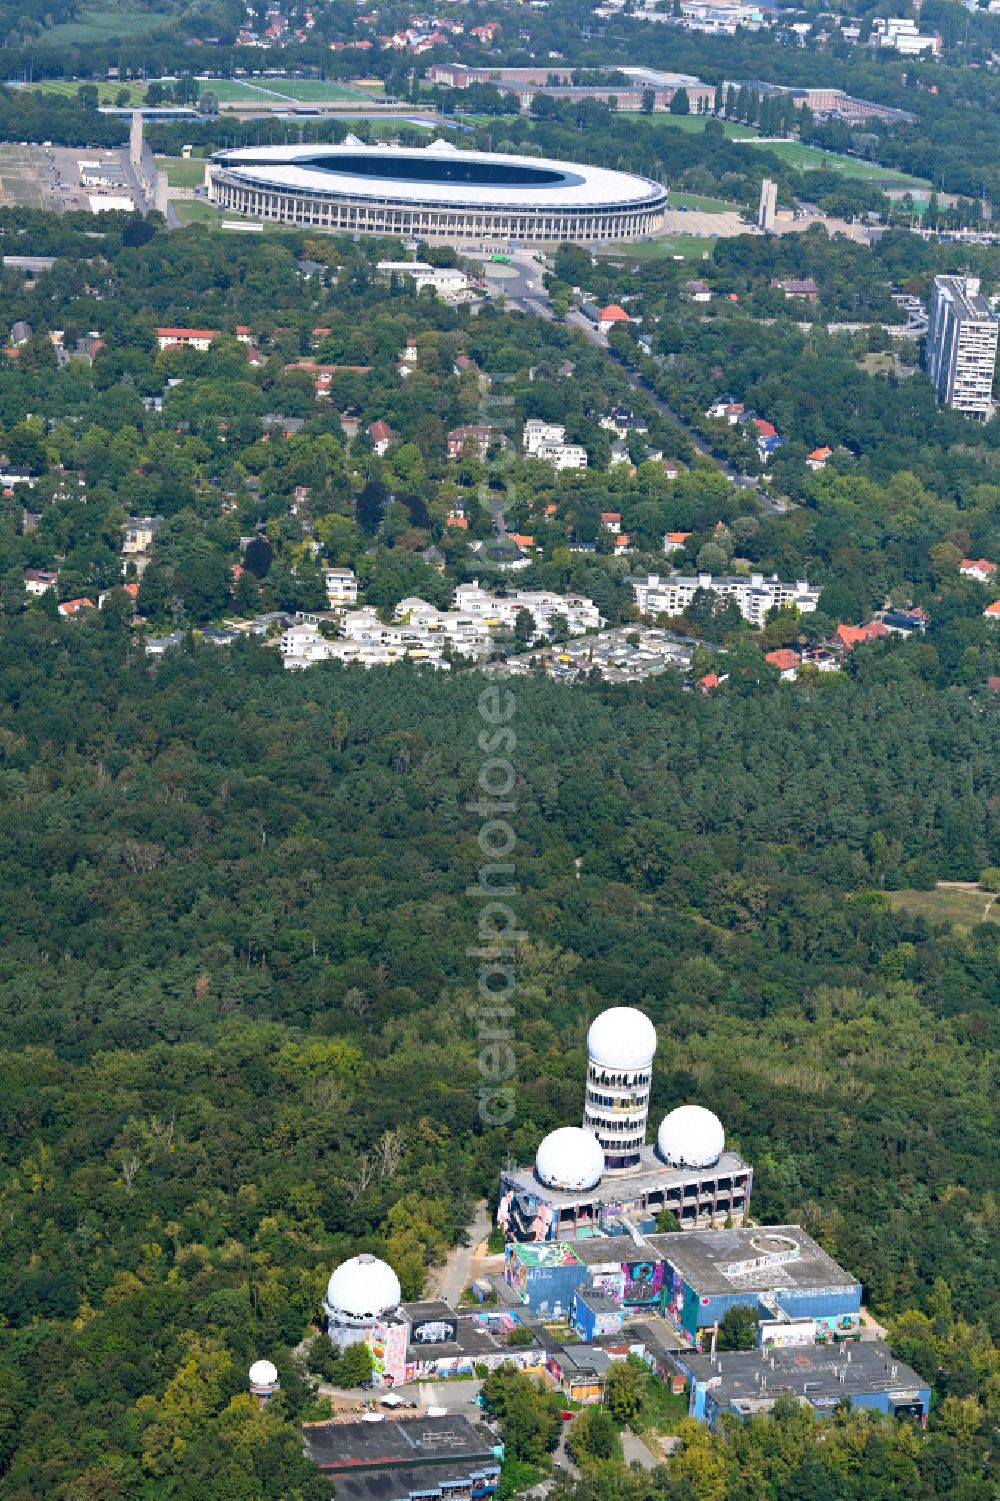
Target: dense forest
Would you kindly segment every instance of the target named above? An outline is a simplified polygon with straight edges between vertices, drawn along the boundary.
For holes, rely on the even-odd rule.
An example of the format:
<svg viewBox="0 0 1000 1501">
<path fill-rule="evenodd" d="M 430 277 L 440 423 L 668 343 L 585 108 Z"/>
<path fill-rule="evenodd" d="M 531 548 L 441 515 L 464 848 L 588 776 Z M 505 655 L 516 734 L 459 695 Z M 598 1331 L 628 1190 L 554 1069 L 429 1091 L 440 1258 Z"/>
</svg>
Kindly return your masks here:
<svg viewBox="0 0 1000 1501">
<path fill-rule="evenodd" d="M 466 810 L 476 784 L 479 675 L 430 679 L 408 669 L 287 675 L 265 645 L 199 649 L 147 665 L 112 613 L 67 626 L 34 613 L 6 622 L 0 644 L 4 883 L 0 996 L 4 1162 L 0 1354 L 5 1496 L 195 1494 L 220 1442 L 253 1462 L 256 1488 L 211 1493 L 292 1495 L 285 1429 L 253 1418 L 239 1393 L 247 1360 L 266 1348 L 286 1372 L 285 1414 L 308 1400 L 287 1359 L 313 1319 L 331 1263 L 364 1245 L 389 1255 L 412 1296 L 508 1153 L 529 1157 L 541 1132 L 576 1115 L 588 1019 L 608 1003 L 641 1004 L 661 1032 L 654 1111 L 694 1095 L 711 1103 L 757 1170 L 755 1211 L 761 1219 L 800 1220 L 864 1281 L 868 1302 L 883 1317 L 932 1306 L 944 1281 L 958 1315 L 996 1325 L 997 945 L 992 927 L 952 933 L 892 909 L 882 889 L 903 877 L 973 878 L 1000 850 L 992 704 L 956 690 L 848 680 L 701 700 L 663 681 L 629 692 L 520 683 L 516 703 L 518 952 L 516 1121 L 492 1131 L 478 1115 L 475 1031 L 454 1025 L 474 987 L 476 822 Z"/>
<path fill-rule="evenodd" d="M 997 1129 L 1000 949 L 989 921 L 932 921 L 896 895 L 978 878 L 1000 862 L 997 629 L 981 614 L 994 592 L 958 574 L 961 557 L 1000 555 L 996 433 L 937 409 L 892 292 L 923 296 L 954 252 L 890 232 L 871 253 L 809 233 L 784 244 L 736 238 L 700 264 L 714 301 L 690 302 L 691 265 L 598 261 L 564 246 L 548 280 L 558 314 L 579 287 L 636 315 L 616 349 L 773 502 L 731 484 L 609 358 L 570 327 L 485 306 L 475 317 L 377 275 L 402 246 L 287 232 L 221 239 L 201 228 L 167 234 L 159 219 L 0 211 L 4 247 L 58 258 L 36 281 L 0 273 L 4 327 L 24 319 L 32 336 L 0 361 L 0 450 L 33 480 L 0 498 L 0 1392 L 0 1496 L 6 1501 L 328 1501 L 330 1488 L 303 1459 L 294 1424 L 324 1414 L 295 1353 L 316 1330 L 330 1267 L 361 1249 L 387 1256 L 414 1298 L 510 1155 L 529 1162 L 544 1131 L 577 1119 L 589 1020 L 606 1005 L 641 1005 L 659 1028 L 653 1114 L 693 1098 L 709 1104 L 755 1169 L 755 1217 L 803 1224 L 858 1278 L 898 1352 L 935 1386 L 930 1434 L 839 1413 L 817 1428 L 790 1409 L 714 1438 L 692 1425 L 671 1464 L 640 1476 L 580 1437 L 581 1478 L 558 1483 L 557 1501 L 986 1501 L 994 1496 L 1000 1401 Z M 663 532 L 688 531 L 678 567 L 804 575 L 822 591 L 815 616 L 773 618 L 760 633 L 703 598 L 680 625 L 725 651 L 726 686 L 703 696 L 671 674 L 628 689 L 527 677 L 514 682 L 516 949 L 514 1121 L 495 1128 L 480 1109 L 475 962 L 483 672 L 321 668 L 286 674 L 272 640 L 209 645 L 200 628 L 261 611 L 323 608 L 323 564 L 353 567 L 365 602 L 387 615 L 408 594 L 448 605 L 456 583 L 481 575 L 492 526 L 488 466 L 448 454 L 448 430 L 480 418 L 490 395 L 504 407 L 506 525 L 532 537 L 518 585 L 587 593 L 613 623 L 635 620 L 630 573 L 664 570 Z M 851 194 L 724 140 L 589 111 L 479 126 L 473 140 L 631 163 L 677 185 L 752 201 L 761 174 L 841 207 Z M 899 82 L 881 63 L 823 59 L 826 79 L 914 108 L 918 122 L 879 141 L 887 160 L 975 192 L 997 163 L 986 82 L 950 69 L 938 97 Z M 926 608 L 927 634 L 857 647 L 838 673 L 782 684 L 762 650 L 867 618 L 887 600 Z M 651 64 L 771 77 L 765 39 L 691 40 L 650 27 L 641 36 Z M 0 135 L 28 108 L 48 139 L 114 140 L 124 128 L 69 99 L 55 111 L 0 90 Z M 588 453 L 588 470 L 563 476 L 518 452 L 519 425 L 531 415 L 562 423 Z M 775 423 L 787 442 L 764 475 L 751 432 L 704 416 L 724 392 Z M 262 1412 L 246 1393 L 246 1367 L 261 1354 L 277 1361 L 282 1394 Z M 617 468 L 602 417 L 623 402 L 646 422 Z M 160 519 L 141 579 L 120 551 L 128 517 Z M 157 326 L 196 323 L 219 331 L 209 352 L 158 348 Z M 235 126 L 157 127 L 157 147 L 211 146 Z M 558 1424 L 546 1413 L 537 1454 L 510 1433 L 511 1459 L 529 1466 L 549 1452 Z M 817 303 L 789 305 L 772 280 L 813 275 Z M 563 1 L 532 19 L 537 46 L 567 19 Z M 57 603 L 108 592 L 105 606 L 63 621 Z M 178 626 L 180 645 L 148 657 L 144 637 Z M 59 578 L 38 600 L 25 594 L 25 576 L 50 568 Z M 633 552 L 616 558 L 606 512 L 619 513 Z M 994 252 L 961 253 L 995 290 Z M 367 428 L 388 422 L 395 442 L 379 456 Z M 835 450 L 822 474 L 805 463 L 819 442 Z M 353 24 L 346 6 L 332 6 L 326 36 Z M 150 59 L 176 58 L 177 41 L 150 39 Z M 599 45 L 635 45 L 623 21 Z M 311 365 L 335 367 L 322 396 Z"/>
</svg>

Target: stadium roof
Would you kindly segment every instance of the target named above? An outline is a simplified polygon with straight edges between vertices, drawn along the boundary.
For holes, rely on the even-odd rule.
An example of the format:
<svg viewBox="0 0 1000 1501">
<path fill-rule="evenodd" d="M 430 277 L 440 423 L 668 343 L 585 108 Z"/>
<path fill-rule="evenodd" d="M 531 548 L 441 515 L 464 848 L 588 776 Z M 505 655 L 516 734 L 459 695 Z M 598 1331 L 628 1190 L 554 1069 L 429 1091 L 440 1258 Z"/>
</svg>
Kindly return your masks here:
<svg viewBox="0 0 1000 1501">
<path fill-rule="evenodd" d="M 461 150 L 439 140 L 426 148 L 403 148 L 393 145 L 273 146 L 222 151 L 212 156 L 213 164 L 246 183 L 321 196 L 360 198 L 377 202 L 398 202 L 447 208 L 462 207 L 525 212 L 660 206 L 667 196 L 661 185 L 635 175 L 589 165 L 516 155 Z"/>
</svg>

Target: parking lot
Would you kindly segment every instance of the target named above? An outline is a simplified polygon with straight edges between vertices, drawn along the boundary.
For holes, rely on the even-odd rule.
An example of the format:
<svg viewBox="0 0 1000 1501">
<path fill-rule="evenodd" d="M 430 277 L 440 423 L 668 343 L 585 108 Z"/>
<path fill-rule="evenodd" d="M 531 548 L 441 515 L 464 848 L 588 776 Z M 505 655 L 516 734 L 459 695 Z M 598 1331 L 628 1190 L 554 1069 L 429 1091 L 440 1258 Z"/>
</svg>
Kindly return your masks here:
<svg viewBox="0 0 1000 1501">
<path fill-rule="evenodd" d="M 86 187 L 81 178 L 81 162 L 99 163 L 108 170 L 108 208 L 121 208 L 123 195 L 131 196 L 132 177 L 127 148 L 107 149 L 96 147 L 69 148 L 8 143 L 0 145 L 0 207 L 20 206 L 52 212 L 86 211 L 101 203 L 102 193 L 92 186 Z M 114 184 L 127 184 L 111 192 Z"/>
</svg>

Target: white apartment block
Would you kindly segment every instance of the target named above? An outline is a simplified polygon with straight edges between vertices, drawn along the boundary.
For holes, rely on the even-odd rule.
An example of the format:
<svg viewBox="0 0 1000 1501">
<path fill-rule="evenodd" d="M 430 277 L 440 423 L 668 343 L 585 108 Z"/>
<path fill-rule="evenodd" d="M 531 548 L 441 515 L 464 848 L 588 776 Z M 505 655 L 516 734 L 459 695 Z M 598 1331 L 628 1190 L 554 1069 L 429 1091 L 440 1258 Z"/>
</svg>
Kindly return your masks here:
<svg viewBox="0 0 1000 1501">
<path fill-rule="evenodd" d="M 356 605 L 358 596 L 358 586 L 357 579 L 352 569 L 345 567 L 327 567 L 324 571 L 326 593 L 330 606 L 343 605 Z"/>
<path fill-rule="evenodd" d="M 939 34 L 920 34 L 916 22 L 908 18 L 878 18 L 872 24 L 871 41 L 876 47 L 894 50 L 903 55 L 918 55 L 927 51 L 937 56 L 941 50 L 942 40 Z"/>
<path fill-rule="evenodd" d="M 551 630 L 553 618 L 558 615 L 566 619 L 570 634 L 578 635 L 606 624 L 594 602 L 585 596 L 563 596 L 547 591 L 517 590 L 506 596 L 497 596 L 483 589 L 475 579 L 472 583 L 458 586 L 455 592 L 455 606 L 458 611 L 492 626 L 512 627 L 520 610 L 529 610 L 539 631 L 547 633 Z"/>
<path fill-rule="evenodd" d="M 457 297 L 466 293 L 471 288 L 468 276 L 457 267 L 437 267 L 421 262 L 410 262 L 380 261 L 377 266 L 378 273 L 389 279 L 394 275 L 411 279 L 418 293 L 430 285 L 436 293 L 444 298 Z"/>
<path fill-rule="evenodd" d="M 926 367 L 940 402 L 981 421 L 989 420 L 995 410 L 992 394 L 1000 325 L 981 292 L 979 278 L 954 275 L 943 275 L 934 277 L 925 350 Z"/>
<path fill-rule="evenodd" d="M 286 630 L 281 637 L 280 649 L 285 669 L 301 669 L 323 661 L 337 661 L 347 664 L 353 663 L 369 667 L 388 665 L 407 660 L 444 668 L 449 664 L 442 659 L 441 644 L 424 641 L 398 628 L 382 626 L 380 631 L 373 630 L 366 636 L 332 640 L 325 637 L 311 624 L 303 622 Z"/>
<path fill-rule="evenodd" d="M 793 606 L 802 614 L 814 612 L 817 608 L 821 590 L 810 587 L 805 580 L 791 584 L 780 581 L 776 575 L 766 579 L 762 574 L 714 577 L 708 573 L 695 576 L 676 575 L 665 578 L 655 575 L 630 580 L 639 612 L 644 615 L 679 615 L 689 606 L 698 590 L 709 590 L 725 598 L 733 599 L 745 620 L 756 626 L 763 626 L 769 610 L 783 606 Z"/>
<path fill-rule="evenodd" d="M 537 418 L 530 418 L 525 421 L 522 437 L 522 445 L 525 455 L 536 456 L 540 445 L 562 445 L 565 441 L 565 426 L 561 424 L 549 423 Z"/>
</svg>

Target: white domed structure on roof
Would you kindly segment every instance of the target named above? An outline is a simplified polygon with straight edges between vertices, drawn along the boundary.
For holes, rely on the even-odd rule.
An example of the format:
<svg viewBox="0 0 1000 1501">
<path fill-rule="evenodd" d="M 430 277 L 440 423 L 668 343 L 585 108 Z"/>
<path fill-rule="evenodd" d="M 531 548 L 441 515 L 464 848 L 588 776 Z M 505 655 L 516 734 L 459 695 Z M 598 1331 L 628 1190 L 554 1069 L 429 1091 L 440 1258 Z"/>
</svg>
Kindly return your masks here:
<svg viewBox="0 0 1000 1501">
<path fill-rule="evenodd" d="M 278 1373 L 274 1364 L 266 1359 L 259 1359 L 251 1365 L 248 1375 L 251 1388 L 256 1391 L 269 1392 L 277 1388 L 279 1381 Z"/>
<path fill-rule="evenodd" d="M 330 1320 L 340 1324 L 367 1325 L 397 1308 L 401 1300 L 401 1287 L 395 1272 L 387 1263 L 365 1252 L 340 1264 L 329 1278 L 326 1300 L 326 1308 Z"/>
<path fill-rule="evenodd" d="M 550 1132 L 543 1140 L 537 1150 L 535 1168 L 538 1178 L 545 1186 L 570 1192 L 584 1191 L 596 1186 L 603 1174 L 605 1162 L 603 1150 L 594 1133 L 581 1127 L 563 1127 Z"/>
<path fill-rule="evenodd" d="M 645 1014 L 633 1007 L 615 1007 L 602 1012 L 593 1022 L 588 1033 L 588 1052 L 591 1060 L 611 1070 L 626 1071 L 647 1069 L 651 1064 L 657 1048 L 657 1036 L 653 1024 Z"/>
<path fill-rule="evenodd" d="M 723 1127 L 717 1116 L 705 1107 L 690 1104 L 675 1108 L 662 1120 L 657 1137 L 657 1151 L 667 1165 L 702 1168 L 714 1165 L 720 1158 L 725 1146 L 725 1136 Z"/>
</svg>

